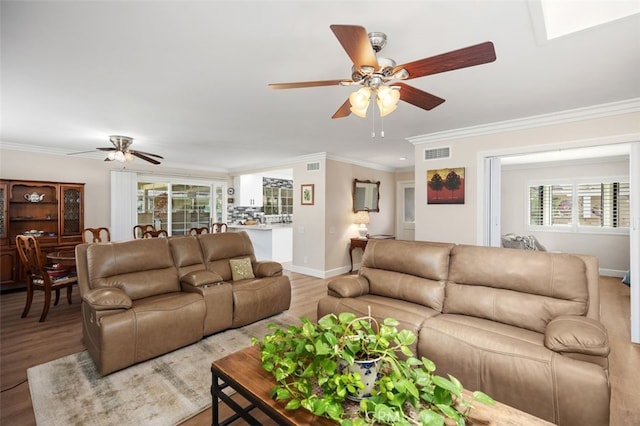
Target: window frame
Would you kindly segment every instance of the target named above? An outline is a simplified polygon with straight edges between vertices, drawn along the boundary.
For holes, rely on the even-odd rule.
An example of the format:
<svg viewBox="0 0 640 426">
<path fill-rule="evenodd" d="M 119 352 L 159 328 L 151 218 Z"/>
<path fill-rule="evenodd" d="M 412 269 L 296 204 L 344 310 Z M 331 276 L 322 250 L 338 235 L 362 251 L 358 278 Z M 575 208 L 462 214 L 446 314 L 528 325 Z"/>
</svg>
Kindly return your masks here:
<svg viewBox="0 0 640 426">
<path fill-rule="evenodd" d="M 630 230 L 629 226 L 623 227 L 583 225 L 579 224 L 579 208 L 580 199 L 578 190 L 580 185 L 591 184 L 600 184 L 623 183 L 629 185 L 629 176 L 594 176 L 596 177 L 565 179 L 540 179 L 530 180 L 525 183 L 525 219 L 526 229 L 531 232 L 557 232 L 591 234 L 622 235 L 629 235 Z M 570 185 L 572 189 L 571 202 L 572 200 L 571 219 L 570 224 L 551 224 L 535 225 L 531 224 L 531 195 L 530 191 L 532 187 L 546 186 Z"/>
<path fill-rule="evenodd" d="M 209 223 L 214 218 L 218 221 L 226 222 L 227 212 L 227 202 L 226 198 L 227 188 L 227 182 L 222 180 L 212 179 L 186 178 L 178 176 L 137 174 L 135 192 L 136 196 L 135 213 L 135 221 L 138 221 L 139 206 L 138 191 L 140 183 L 163 184 L 167 186 L 167 193 L 166 216 L 167 222 L 163 226 L 170 236 L 175 235 L 188 235 L 188 229 L 186 229 L 184 234 L 174 234 L 173 231 L 173 187 L 178 185 L 199 186 L 205 186 L 210 188 L 209 206 L 205 209 L 209 212 Z M 217 204 L 219 200 L 220 205 Z"/>
</svg>

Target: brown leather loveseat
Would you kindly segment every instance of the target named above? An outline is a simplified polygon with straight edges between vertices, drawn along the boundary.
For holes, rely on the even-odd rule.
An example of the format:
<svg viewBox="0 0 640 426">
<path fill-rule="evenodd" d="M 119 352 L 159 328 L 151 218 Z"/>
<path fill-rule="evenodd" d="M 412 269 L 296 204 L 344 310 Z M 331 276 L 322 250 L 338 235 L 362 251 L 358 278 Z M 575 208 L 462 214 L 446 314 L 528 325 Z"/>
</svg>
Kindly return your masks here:
<svg viewBox="0 0 640 426">
<path fill-rule="evenodd" d="M 120 242 L 82 244 L 76 247 L 76 258 L 79 288 L 82 299 L 83 341 L 102 376 L 190 344 L 218 331 L 242 326 L 276 314 L 290 308 L 291 290 L 289 278 L 283 275 L 281 263 L 267 261 L 256 261 L 251 241 L 245 231 L 170 238 L 144 239 Z M 239 264 L 236 276 L 232 270 L 233 261 Z"/>
<path fill-rule="evenodd" d="M 590 256 L 426 242 L 383 240 L 369 240 L 358 275 L 336 277 L 328 283 L 328 295 L 318 302 L 318 316 L 346 311 L 365 315 L 369 309 L 376 318 L 393 317 L 400 321 L 401 327 L 411 329 L 419 337 L 414 351 L 434 361 L 439 375 L 453 374 L 470 390 L 481 390 L 502 402 L 559 425 L 601 426 L 609 423 L 610 387 L 608 373 L 609 348 L 605 327 L 599 322 L 600 308 L 598 283 L 599 275 L 597 258 Z"/>
</svg>

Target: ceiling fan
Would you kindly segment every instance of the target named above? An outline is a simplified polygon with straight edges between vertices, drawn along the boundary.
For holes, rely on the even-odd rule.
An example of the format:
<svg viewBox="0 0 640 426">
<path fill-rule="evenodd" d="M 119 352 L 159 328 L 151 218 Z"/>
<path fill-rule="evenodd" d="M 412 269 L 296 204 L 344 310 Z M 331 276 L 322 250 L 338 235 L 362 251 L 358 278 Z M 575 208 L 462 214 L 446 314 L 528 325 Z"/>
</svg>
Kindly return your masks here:
<svg viewBox="0 0 640 426">
<path fill-rule="evenodd" d="M 113 135 L 108 138 L 114 146 L 112 147 L 98 147 L 97 150 L 107 152 L 107 156 L 104 161 L 116 161 L 125 162 L 132 161 L 134 156 L 156 165 L 160 164 L 160 162 L 154 158 L 164 159 L 162 156 L 141 151 L 131 150 L 130 146 L 133 142 L 133 137 Z M 92 151 L 84 151 L 88 153 Z"/>
<path fill-rule="evenodd" d="M 486 42 L 434 56 L 399 65 L 392 59 L 376 56 L 386 44 L 386 34 L 378 32 L 367 33 L 364 27 L 353 25 L 330 25 L 331 29 L 353 63 L 351 79 L 268 84 L 272 89 L 287 89 L 339 85 L 356 85 L 362 88 L 354 92 L 334 114 L 332 119 L 346 117 L 352 113 L 364 118 L 371 98 L 376 100 L 382 116 L 386 115 L 396 109 L 398 100 L 402 100 L 425 110 L 431 110 L 445 101 L 444 99 L 403 83 L 399 80 L 407 80 L 495 61 L 496 57 L 493 42 Z"/>
</svg>

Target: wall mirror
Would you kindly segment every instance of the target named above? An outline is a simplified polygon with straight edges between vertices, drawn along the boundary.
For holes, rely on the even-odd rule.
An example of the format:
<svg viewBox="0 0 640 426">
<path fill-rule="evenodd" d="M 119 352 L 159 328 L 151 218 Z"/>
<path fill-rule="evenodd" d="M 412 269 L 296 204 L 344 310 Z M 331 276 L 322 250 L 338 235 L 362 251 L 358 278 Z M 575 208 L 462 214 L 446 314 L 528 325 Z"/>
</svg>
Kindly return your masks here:
<svg viewBox="0 0 640 426">
<path fill-rule="evenodd" d="M 380 181 L 375 182 L 368 180 L 362 180 L 354 179 L 353 184 L 353 211 L 356 212 L 360 211 L 379 212 L 379 193 Z"/>
</svg>

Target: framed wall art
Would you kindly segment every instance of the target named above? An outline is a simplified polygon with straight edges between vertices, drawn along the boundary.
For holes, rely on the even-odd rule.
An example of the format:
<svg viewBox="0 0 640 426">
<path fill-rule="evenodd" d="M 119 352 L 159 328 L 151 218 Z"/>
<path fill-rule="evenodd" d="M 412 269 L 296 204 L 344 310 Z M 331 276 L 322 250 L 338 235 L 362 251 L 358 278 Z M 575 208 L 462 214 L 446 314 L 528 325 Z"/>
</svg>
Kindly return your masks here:
<svg viewBox="0 0 640 426">
<path fill-rule="evenodd" d="M 314 205 L 314 184 L 302 184 L 301 187 L 301 204 L 304 205 Z"/>
<path fill-rule="evenodd" d="M 458 168 L 436 169 L 427 171 L 427 204 L 465 204 L 465 168 L 459 166 Z"/>
</svg>

